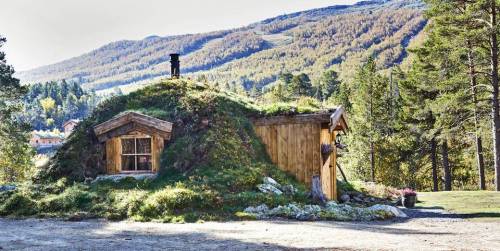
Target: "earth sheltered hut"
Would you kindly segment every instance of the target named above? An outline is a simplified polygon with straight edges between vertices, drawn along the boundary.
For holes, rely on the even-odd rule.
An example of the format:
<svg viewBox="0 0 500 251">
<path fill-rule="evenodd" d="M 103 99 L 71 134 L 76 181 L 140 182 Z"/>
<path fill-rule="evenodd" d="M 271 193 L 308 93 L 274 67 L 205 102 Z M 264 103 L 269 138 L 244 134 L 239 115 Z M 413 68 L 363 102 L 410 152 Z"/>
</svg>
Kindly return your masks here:
<svg viewBox="0 0 500 251">
<path fill-rule="evenodd" d="M 106 165 L 106 174 L 131 173 L 155 173 L 159 170 L 160 164 L 160 156 L 166 141 L 170 140 L 172 131 L 172 123 L 135 112 L 126 112 L 117 116 L 94 127 L 94 131 L 100 143 L 105 145 L 104 157 Z"/>
<path fill-rule="evenodd" d="M 328 111 L 309 114 L 291 115 L 274 116 L 255 119 L 253 122 L 256 133 L 262 140 L 271 159 L 279 168 L 292 174 L 301 182 L 312 188 L 314 179 L 318 179 L 322 190 L 327 199 L 337 200 L 336 172 L 337 150 L 339 146 L 337 140 L 340 133 L 346 133 L 348 129 L 346 116 L 343 108 L 339 107 Z"/>
</svg>

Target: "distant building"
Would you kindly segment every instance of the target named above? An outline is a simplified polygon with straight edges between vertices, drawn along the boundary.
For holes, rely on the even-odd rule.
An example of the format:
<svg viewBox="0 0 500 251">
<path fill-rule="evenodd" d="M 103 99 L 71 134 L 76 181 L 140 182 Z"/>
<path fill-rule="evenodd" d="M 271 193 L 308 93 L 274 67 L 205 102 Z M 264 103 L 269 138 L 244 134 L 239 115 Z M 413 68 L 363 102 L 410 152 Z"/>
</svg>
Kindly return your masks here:
<svg viewBox="0 0 500 251">
<path fill-rule="evenodd" d="M 75 119 L 71 119 L 67 121 L 63 124 L 64 132 L 65 136 L 68 137 L 74 129 L 76 125 L 81 121 L 76 119 Z"/>
<path fill-rule="evenodd" d="M 36 148 L 49 148 L 61 145 L 65 139 L 64 135 L 66 134 L 56 131 L 36 131 L 36 130 L 32 132 L 32 136 L 30 140 L 30 145 Z"/>
</svg>

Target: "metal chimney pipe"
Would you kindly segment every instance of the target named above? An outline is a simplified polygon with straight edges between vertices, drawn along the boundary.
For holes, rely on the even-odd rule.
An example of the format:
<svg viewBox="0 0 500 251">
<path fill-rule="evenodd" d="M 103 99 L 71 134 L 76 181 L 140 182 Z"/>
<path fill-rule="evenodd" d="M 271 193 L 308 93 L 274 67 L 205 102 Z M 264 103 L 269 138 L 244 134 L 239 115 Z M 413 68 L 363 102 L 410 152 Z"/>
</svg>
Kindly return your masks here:
<svg viewBox="0 0 500 251">
<path fill-rule="evenodd" d="M 173 54 L 170 54 L 171 72 L 171 78 L 176 79 L 178 79 L 180 76 L 180 67 L 179 54 L 175 53 L 171 53 Z"/>
</svg>

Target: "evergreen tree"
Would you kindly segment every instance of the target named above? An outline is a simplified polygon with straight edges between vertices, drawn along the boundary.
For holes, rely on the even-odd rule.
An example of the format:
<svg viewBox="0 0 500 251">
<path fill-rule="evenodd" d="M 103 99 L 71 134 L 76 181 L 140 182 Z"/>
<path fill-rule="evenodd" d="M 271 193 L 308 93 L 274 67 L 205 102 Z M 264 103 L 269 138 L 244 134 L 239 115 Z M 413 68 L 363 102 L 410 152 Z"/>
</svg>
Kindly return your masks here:
<svg viewBox="0 0 500 251">
<path fill-rule="evenodd" d="M 358 171 L 365 174 L 361 176 L 367 177 L 367 168 L 369 171 L 370 180 L 375 182 L 376 172 L 376 152 L 380 143 L 390 130 L 387 126 L 388 117 L 387 110 L 388 101 L 387 96 L 388 82 L 386 78 L 377 73 L 374 58 L 370 57 L 366 63 L 358 71 L 355 79 L 356 83 L 355 92 L 353 100 L 353 113 L 351 126 L 353 139 L 350 148 L 355 152 Z M 369 162 L 369 168 L 365 165 Z"/>
<path fill-rule="evenodd" d="M 479 101 L 485 94 L 483 89 L 477 87 L 488 82 L 491 87 L 490 105 L 492 130 L 493 152 L 497 190 L 499 190 L 500 168 L 500 122 L 498 94 L 499 85 L 498 74 L 498 48 L 497 39 L 499 30 L 494 28 L 497 24 L 497 17 L 498 7 L 496 1 L 491 0 L 479 1 L 468 1 L 462 0 L 454 1 L 428 0 L 429 6 L 427 13 L 432 20 L 430 27 L 435 41 L 441 40 L 441 44 L 449 47 L 446 57 L 456 54 L 458 59 L 447 60 L 446 66 L 454 65 L 458 70 L 447 76 L 449 80 L 447 89 L 452 90 L 454 96 L 450 97 L 451 91 L 444 92 L 440 100 L 446 100 L 449 105 L 439 107 L 448 107 L 456 110 L 447 113 L 454 115 L 448 117 L 449 124 L 456 128 L 468 126 L 456 120 L 450 123 L 450 117 L 459 118 L 466 122 L 470 117 L 474 122 L 471 126 L 475 137 L 475 148 L 479 189 L 485 189 L 485 163 L 483 155 L 482 135 L 480 134 L 481 110 L 483 108 Z M 453 100 L 460 100 L 460 105 L 452 106 Z M 480 76 L 480 72 L 489 74 Z M 447 174 L 445 169 L 445 177 L 451 177 Z M 469 81 L 464 83 L 465 78 Z M 464 107 L 467 112 L 463 113 Z M 460 116 L 464 114 L 468 117 Z M 482 64 L 488 62 L 490 64 Z"/>
<path fill-rule="evenodd" d="M 308 96 L 312 94 L 312 86 L 311 81 L 308 75 L 304 73 L 301 73 L 301 74 L 293 76 L 293 77 L 289 85 L 288 85 L 290 93 L 295 96 Z"/>
<path fill-rule="evenodd" d="M 29 167 L 30 167 L 32 154 L 31 148 L 28 144 L 28 126 L 17 121 L 15 117 L 15 113 L 21 110 L 21 99 L 26 89 L 19 84 L 19 80 L 13 77 L 14 69 L 6 63 L 5 53 L 0 50 L 0 182 L 11 182 L 20 180 L 24 178 Z M 6 41 L 6 39 L 0 36 L 0 49 Z"/>
<path fill-rule="evenodd" d="M 318 88 L 320 95 L 320 100 L 323 101 L 327 100 L 329 98 L 333 95 L 339 93 L 340 87 L 341 82 L 339 81 L 337 72 L 333 70 L 329 70 L 325 72 L 324 72 L 320 80 Z"/>
</svg>

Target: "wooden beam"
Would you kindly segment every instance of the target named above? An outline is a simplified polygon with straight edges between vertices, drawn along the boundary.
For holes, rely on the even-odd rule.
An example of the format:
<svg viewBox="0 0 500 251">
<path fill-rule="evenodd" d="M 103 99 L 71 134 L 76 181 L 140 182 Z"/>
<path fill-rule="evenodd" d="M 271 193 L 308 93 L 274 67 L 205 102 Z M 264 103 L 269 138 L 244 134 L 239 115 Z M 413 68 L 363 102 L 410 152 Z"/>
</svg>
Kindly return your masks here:
<svg viewBox="0 0 500 251">
<path fill-rule="evenodd" d="M 347 121 L 344 108 L 341 106 L 336 109 L 336 111 L 331 115 L 330 120 L 330 132 L 341 130 L 345 133 L 348 130 Z"/>
<path fill-rule="evenodd" d="M 165 140 L 169 140 L 171 136 L 171 132 L 167 132 L 161 131 L 153 127 L 151 127 L 134 122 L 129 122 L 129 123 L 121 126 L 112 130 L 99 135 L 97 135 L 99 142 L 104 142 L 115 137 L 127 134 L 131 132 L 136 131 L 152 136 L 156 136 L 164 139 Z"/>
<path fill-rule="evenodd" d="M 321 123 L 330 122 L 330 113 L 317 113 L 315 114 L 310 114 L 288 115 L 282 115 L 278 116 L 266 117 L 254 119 L 252 121 L 255 125 L 259 126 L 268 125 L 291 124 L 296 124 L 317 123 Z"/>
<path fill-rule="evenodd" d="M 172 130 L 172 123 L 167 121 L 162 120 L 149 116 L 134 112 L 127 112 L 117 117 L 113 118 L 94 127 L 94 131 L 97 136 L 118 128 L 132 122 L 153 128 L 159 131 L 162 131 L 169 134 Z"/>
</svg>

